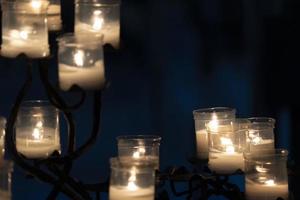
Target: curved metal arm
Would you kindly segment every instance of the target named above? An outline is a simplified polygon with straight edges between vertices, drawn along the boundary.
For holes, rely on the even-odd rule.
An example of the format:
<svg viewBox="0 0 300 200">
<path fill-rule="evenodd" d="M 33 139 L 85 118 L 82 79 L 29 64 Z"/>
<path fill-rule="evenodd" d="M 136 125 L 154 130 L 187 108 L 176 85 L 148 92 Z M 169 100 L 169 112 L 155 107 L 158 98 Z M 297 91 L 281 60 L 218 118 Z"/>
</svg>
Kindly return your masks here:
<svg viewBox="0 0 300 200">
<path fill-rule="evenodd" d="M 36 177 L 41 180 L 45 182 L 47 182 L 53 185 L 58 185 L 57 181 L 54 177 L 38 168 L 34 166 L 32 166 L 25 161 L 22 156 L 20 156 L 16 148 L 15 139 L 14 129 L 15 123 L 17 119 L 17 115 L 21 104 L 24 98 L 28 92 L 31 86 L 32 80 L 32 64 L 29 60 L 29 64 L 27 67 L 27 76 L 26 80 L 18 94 L 14 105 L 12 109 L 9 117 L 7 122 L 6 133 L 6 145 L 9 153 L 10 152 L 11 153 L 14 160 L 22 169 Z M 72 199 L 81 200 L 81 198 L 74 192 L 67 187 L 63 185 L 60 188 L 61 191 Z"/>
</svg>

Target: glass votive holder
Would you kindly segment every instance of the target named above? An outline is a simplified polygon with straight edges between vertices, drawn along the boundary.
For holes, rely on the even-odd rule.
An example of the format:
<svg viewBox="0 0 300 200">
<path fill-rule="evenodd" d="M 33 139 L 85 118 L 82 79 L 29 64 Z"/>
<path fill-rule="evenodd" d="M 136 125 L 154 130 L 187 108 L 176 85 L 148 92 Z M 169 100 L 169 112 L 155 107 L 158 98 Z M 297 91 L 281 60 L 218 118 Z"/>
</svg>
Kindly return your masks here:
<svg viewBox="0 0 300 200">
<path fill-rule="evenodd" d="M 104 35 L 104 39 L 103 44 L 111 44 L 115 48 L 119 48 L 120 34 L 120 0 L 96 0 L 92 1 L 88 0 L 76 0 L 75 17 L 75 34 L 82 34 L 87 35 L 92 34 L 98 34 L 100 33 Z"/>
<path fill-rule="evenodd" d="M 155 169 L 159 169 L 159 159 L 160 145 L 161 137 L 153 135 L 128 135 L 126 136 L 121 136 L 117 137 L 118 155 L 121 161 L 126 161 L 130 160 L 150 162 L 154 163 Z"/>
<path fill-rule="evenodd" d="M 75 36 L 71 34 L 66 34 L 58 39 L 59 45 L 58 57 L 59 63 L 59 84 L 61 89 L 65 91 L 69 90 L 74 84 L 86 90 L 90 90 L 101 89 L 105 82 L 105 73 L 103 57 L 102 36 Z"/>
<path fill-rule="evenodd" d="M 256 152 L 246 153 L 244 154 L 245 160 L 245 183 L 246 181 L 245 195 L 247 200 L 275 200 L 279 198 L 279 197 L 285 200 L 288 200 L 289 195 L 288 184 L 287 164 L 287 160 L 288 152 L 283 149 L 276 149 L 272 152 L 266 150 L 262 150 L 258 153 Z"/>
<path fill-rule="evenodd" d="M 218 120 L 218 126 L 208 126 L 209 138 L 209 159 L 208 166 L 211 171 L 218 174 L 230 174 L 234 173 L 239 170 L 244 170 L 244 164 L 243 153 L 245 149 L 246 145 L 246 131 L 245 127 L 248 121 L 241 120 Z"/>
<path fill-rule="evenodd" d="M 0 116 L 0 159 L 4 157 L 3 156 L 5 152 L 5 134 L 6 120 L 5 118 Z"/>
<path fill-rule="evenodd" d="M 194 120 L 195 124 L 196 138 L 197 158 L 200 159 L 207 160 L 208 158 L 208 136 L 207 129 L 206 125 L 209 124 L 212 126 L 216 126 L 218 122 L 217 123 L 218 120 L 227 119 L 233 119 L 235 118 L 236 110 L 232 108 L 224 107 L 217 107 L 213 108 L 207 108 L 195 110 L 193 112 Z"/>
<path fill-rule="evenodd" d="M 50 4 L 49 4 L 47 12 L 48 28 L 49 31 L 60 31 L 62 29 L 61 12 L 61 1 L 59 0 L 50 0 Z"/>
<path fill-rule="evenodd" d="M 0 160 L 0 199 L 3 200 L 11 200 L 12 198 L 11 190 L 11 186 L 13 167 L 13 162 L 4 160 L 1 157 Z"/>
<path fill-rule="evenodd" d="M 254 118 L 248 118 L 251 123 L 248 134 L 247 141 L 247 151 L 250 152 L 254 152 L 254 151 L 258 153 L 262 150 L 264 150 L 268 149 L 272 151 L 275 147 L 274 140 L 274 135 L 275 119 L 271 118 L 261 117 L 258 117 Z"/>
<path fill-rule="evenodd" d="M 23 53 L 28 57 L 33 58 L 40 58 L 45 57 L 49 55 L 48 35 L 47 22 L 47 14 L 48 0 L 2 0 L 2 37 L 1 54 L 2 56 L 14 58 Z"/>
<path fill-rule="evenodd" d="M 26 101 L 21 106 L 17 117 L 16 128 L 16 145 L 17 151 L 26 157 L 31 159 L 46 158 L 56 151 L 60 152 L 61 148 L 60 144 L 59 125 L 59 111 L 55 107 L 51 105 L 46 101 Z"/>
<path fill-rule="evenodd" d="M 109 193 L 109 200 L 154 200 L 155 188 L 155 171 L 153 168 L 153 163 L 149 162 L 141 161 L 122 162 L 117 158 L 111 158 L 110 162 L 111 164 L 111 171 Z"/>
</svg>

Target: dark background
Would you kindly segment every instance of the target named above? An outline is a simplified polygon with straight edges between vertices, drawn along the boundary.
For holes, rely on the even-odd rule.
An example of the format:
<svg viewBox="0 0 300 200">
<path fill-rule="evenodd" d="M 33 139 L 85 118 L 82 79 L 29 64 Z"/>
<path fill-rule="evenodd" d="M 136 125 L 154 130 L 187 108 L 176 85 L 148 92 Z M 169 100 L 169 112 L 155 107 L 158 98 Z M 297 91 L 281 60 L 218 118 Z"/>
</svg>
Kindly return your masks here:
<svg viewBox="0 0 300 200">
<path fill-rule="evenodd" d="M 299 167 L 299 158 L 300 147 L 296 138 L 300 128 L 300 108 L 298 91 L 299 79 L 298 70 L 300 63 L 299 57 L 300 17 L 300 0 L 153 0 L 124 0 L 121 9 L 121 49 L 117 52 L 108 52 L 105 57 L 107 77 L 111 82 L 110 86 L 103 94 L 103 104 L 101 134 L 92 150 L 76 162 L 72 174 L 85 182 L 91 183 L 105 180 L 109 174 L 109 158 L 116 155 L 116 136 L 124 134 L 160 134 L 163 138 L 161 149 L 161 168 L 173 165 L 188 165 L 187 158 L 194 152 L 194 132 L 192 110 L 199 108 L 219 106 L 228 106 L 237 108 L 239 117 L 263 116 L 276 118 L 276 146 L 289 149 L 294 166 Z M 25 78 L 24 62 L 0 59 L 0 114 L 7 117 L 19 89 Z M 51 188 L 47 185 L 40 182 L 26 179 L 23 172 L 16 166 L 13 181 L 13 199 L 45 199 Z M 91 99 L 76 113 L 76 121 L 78 133 L 77 143 L 81 144 L 88 137 L 91 127 Z M 63 18 L 66 32 L 72 31 L 74 9 L 71 1 L 63 1 Z M 36 71 L 32 89 L 26 99 L 46 99 Z M 57 81 L 57 66 L 54 61 L 51 67 L 51 80 Z M 63 119 L 61 133 L 65 144 L 66 128 Z M 68 199 L 62 195 L 57 199 Z M 72 94 L 66 98 L 72 99 Z"/>
</svg>

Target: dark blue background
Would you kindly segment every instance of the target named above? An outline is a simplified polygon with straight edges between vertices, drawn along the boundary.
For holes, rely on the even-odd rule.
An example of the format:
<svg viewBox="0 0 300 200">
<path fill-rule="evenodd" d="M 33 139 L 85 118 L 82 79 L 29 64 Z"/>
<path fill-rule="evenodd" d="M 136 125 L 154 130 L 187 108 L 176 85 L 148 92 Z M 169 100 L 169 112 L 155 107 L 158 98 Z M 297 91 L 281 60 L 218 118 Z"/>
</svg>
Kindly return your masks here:
<svg viewBox="0 0 300 200">
<path fill-rule="evenodd" d="M 160 134 L 163 138 L 161 149 L 161 168 L 173 165 L 188 165 L 186 160 L 194 151 L 194 132 L 192 110 L 203 107 L 228 106 L 237 108 L 239 117 L 264 116 L 276 118 L 276 145 L 290 150 L 292 160 L 298 162 L 296 153 L 300 151 L 295 138 L 299 129 L 299 118 L 300 112 L 298 92 L 299 80 L 298 70 L 299 64 L 298 54 L 300 30 L 299 0 L 164 0 L 124 0 L 121 9 L 121 49 L 114 53 L 108 52 L 105 57 L 107 76 L 111 83 L 110 87 L 104 92 L 101 134 L 92 150 L 76 162 L 72 175 L 88 183 L 98 182 L 106 179 L 109 173 L 109 158 L 116 155 L 116 136 L 124 134 Z M 0 59 L 0 114 L 7 117 L 19 89 L 25 77 L 25 63 L 14 61 Z M 45 199 L 51 188 L 46 184 L 26 179 L 22 171 L 16 166 L 13 181 L 13 199 Z M 76 118 L 78 134 L 77 144 L 81 144 L 88 137 L 91 127 L 91 103 L 89 99 L 86 104 L 76 112 Z M 73 6 L 71 1 L 63 1 L 63 18 L 66 31 L 73 31 Z M 44 99 L 45 95 L 36 71 L 33 86 L 27 99 Z M 57 66 L 54 61 L 51 70 L 51 80 L 57 81 Z M 65 144 L 66 128 L 63 119 L 61 133 Z M 67 199 L 62 194 L 58 199 Z"/>
</svg>

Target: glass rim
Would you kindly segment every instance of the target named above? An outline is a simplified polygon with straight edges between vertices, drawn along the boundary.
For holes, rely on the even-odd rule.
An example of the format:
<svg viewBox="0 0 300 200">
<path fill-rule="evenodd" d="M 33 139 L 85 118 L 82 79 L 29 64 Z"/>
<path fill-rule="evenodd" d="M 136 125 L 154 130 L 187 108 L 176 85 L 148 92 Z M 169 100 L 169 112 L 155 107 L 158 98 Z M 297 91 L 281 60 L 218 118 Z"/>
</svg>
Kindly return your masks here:
<svg viewBox="0 0 300 200">
<path fill-rule="evenodd" d="M 103 40 L 104 36 L 103 33 L 100 32 L 96 34 L 88 35 L 88 37 L 85 35 L 81 34 L 79 34 L 83 32 L 80 32 L 76 33 L 66 33 L 60 36 L 56 39 L 60 46 L 61 45 L 72 47 L 80 47 L 87 46 L 93 44 L 103 44 Z M 77 40 L 79 41 L 76 41 Z"/>
<path fill-rule="evenodd" d="M 59 109 L 58 109 L 49 102 L 50 101 L 44 100 L 26 100 L 28 101 L 23 101 L 20 106 L 20 110 L 29 110 L 33 108 L 42 108 L 55 109 L 53 110 L 59 111 Z"/>
<path fill-rule="evenodd" d="M 32 0 L 0 0 L 0 4 L 2 5 L 9 4 L 16 4 L 20 3 L 18 4 L 27 3 L 25 4 L 29 3 L 32 3 Z M 44 13 L 46 14 L 48 6 L 50 5 L 50 0 L 38 0 L 42 3 L 43 7 L 42 5 L 38 10 L 40 11 L 44 11 L 42 13 L 46 12 Z M 20 7 L 16 8 L 13 9 L 17 10 L 26 10 L 26 8 L 20 8 L 22 7 L 18 8 Z M 4 10 L 3 7 L 2 9 Z"/>
<path fill-rule="evenodd" d="M 161 136 L 155 135 L 123 135 L 121 136 L 117 136 L 116 139 L 117 141 L 124 140 L 133 141 L 137 141 L 141 140 L 155 142 L 160 142 L 162 138 Z"/>
<path fill-rule="evenodd" d="M 227 107 L 211 107 L 209 108 L 204 108 L 193 110 L 194 119 L 198 119 L 201 118 L 205 120 L 210 120 L 213 114 L 222 114 L 229 113 L 233 115 L 237 114 L 236 113 L 236 109 L 235 108 Z"/>
<path fill-rule="evenodd" d="M 247 119 L 252 123 L 250 124 L 262 124 L 266 123 L 275 124 L 276 122 L 277 121 L 273 118 L 269 117 L 252 117 Z"/>
<path fill-rule="evenodd" d="M 280 149 L 271 149 L 273 150 L 268 149 L 264 149 L 259 151 L 259 155 L 257 151 L 249 152 L 245 152 L 243 153 L 244 159 L 245 161 L 257 163 L 261 163 L 263 162 L 257 159 L 260 159 L 272 157 L 280 157 L 288 159 L 287 158 L 289 153 L 288 150 L 279 148 Z"/>
<path fill-rule="evenodd" d="M 153 171 L 154 173 L 154 169 L 156 165 L 153 161 L 142 160 L 132 159 L 126 159 L 126 162 L 123 158 L 122 161 L 120 157 L 111 157 L 110 160 L 110 167 L 114 169 L 122 170 L 127 171 L 127 170 L 131 170 L 131 168 L 135 167 L 139 170 L 137 171 Z"/>
<path fill-rule="evenodd" d="M 98 0 L 75 0 L 75 4 L 87 4 L 96 6 L 111 7 L 116 7 L 121 5 L 121 1 L 119 0 L 111 0 L 110 2 L 106 1 L 107 2 L 102 2 Z"/>
</svg>

